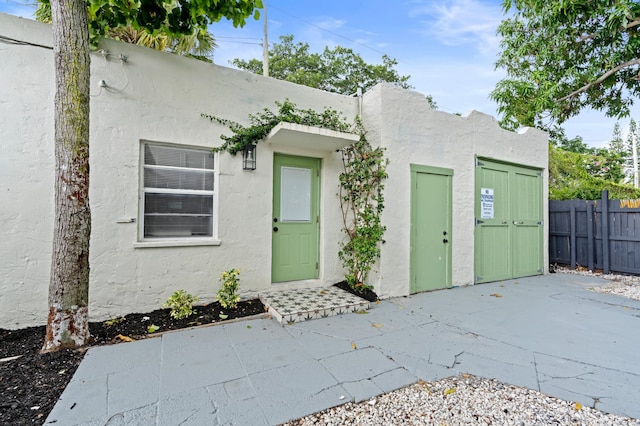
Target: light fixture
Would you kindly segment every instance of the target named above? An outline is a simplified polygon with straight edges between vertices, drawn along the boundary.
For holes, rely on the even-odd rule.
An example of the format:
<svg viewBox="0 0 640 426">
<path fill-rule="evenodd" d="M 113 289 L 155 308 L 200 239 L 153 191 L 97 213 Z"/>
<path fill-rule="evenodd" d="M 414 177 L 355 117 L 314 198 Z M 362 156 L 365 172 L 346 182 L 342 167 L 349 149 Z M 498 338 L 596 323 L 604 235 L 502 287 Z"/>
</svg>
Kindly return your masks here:
<svg viewBox="0 0 640 426">
<path fill-rule="evenodd" d="M 249 144 L 245 146 L 243 153 L 243 170 L 256 170 L 256 145 L 253 144 Z"/>
</svg>

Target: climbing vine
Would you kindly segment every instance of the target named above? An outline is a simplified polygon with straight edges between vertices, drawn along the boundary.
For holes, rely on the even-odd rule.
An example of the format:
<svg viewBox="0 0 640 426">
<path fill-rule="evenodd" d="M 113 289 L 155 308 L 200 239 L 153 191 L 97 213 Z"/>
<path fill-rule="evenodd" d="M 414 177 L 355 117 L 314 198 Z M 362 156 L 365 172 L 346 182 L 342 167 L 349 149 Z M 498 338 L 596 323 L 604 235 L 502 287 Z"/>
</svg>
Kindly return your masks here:
<svg viewBox="0 0 640 426">
<path fill-rule="evenodd" d="M 345 275 L 348 283 L 353 289 L 361 291 L 372 288 L 366 282 L 369 273 L 380 255 L 380 244 L 386 228 L 381 223 L 381 214 L 384 208 L 384 182 L 387 177 L 386 169 L 388 162 L 383 148 L 372 148 L 365 136 L 365 131 L 360 119 L 356 120 L 355 131 L 339 112 L 327 107 L 321 114 L 309 109 L 300 109 L 287 99 L 282 102 L 276 102 L 278 109 L 277 113 L 265 108 L 259 113 L 249 115 L 250 125 L 244 126 L 238 123 L 211 115 L 200 114 L 204 117 L 229 127 L 233 136 L 220 135 L 224 142 L 220 147 L 214 148 L 215 152 L 227 152 L 234 155 L 249 145 L 254 145 L 265 138 L 275 126 L 282 122 L 286 122 L 324 128 L 344 132 L 359 133 L 360 140 L 340 150 L 344 170 L 339 177 L 340 188 L 338 193 L 342 212 L 343 230 L 347 236 L 346 242 L 340 243 L 339 258 L 347 271 Z"/>
<path fill-rule="evenodd" d="M 246 146 L 257 143 L 267 137 L 271 130 L 281 122 L 285 122 L 318 127 L 344 132 L 349 132 L 351 127 L 339 112 L 327 107 L 322 113 L 318 113 L 311 109 L 301 109 L 287 99 L 283 102 L 275 102 L 278 107 L 277 114 L 265 107 L 260 113 L 249 115 L 250 125 L 244 126 L 236 122 L 206 114 L 201 114 L 201 116 L 229 127 L 233 135 L 221 135 L 221 139 L 225 142 L 219 147 L 214 148 L 214 152 L 221 152 L 226 151 L 233 155 L 243 150 Z"/>
<path fill-rule="evenodd" d="M 361 292 L 372 287 L 366 284 L 368 274 L 377 260 L 380 256 L 380 244 L 386 228 L 381 222 L 381 214 L 384 208 L 384 182 L 388 176 L 386 170 L 389 161 L 384 155 L 384 149 L 380 147 L 373 149 L 367 140 L 361 122 L 357 122 L 361 135 L 359 141 L 341 150 L 342 160 L 344 169 L 339 178 L 340 182 L 340 190 L 339 195 L 342 213 L 343 229 L 349 238 L 342 244 L 338 255 L 347 271 L 346 278 L 350 287 Z"/>
</svg>

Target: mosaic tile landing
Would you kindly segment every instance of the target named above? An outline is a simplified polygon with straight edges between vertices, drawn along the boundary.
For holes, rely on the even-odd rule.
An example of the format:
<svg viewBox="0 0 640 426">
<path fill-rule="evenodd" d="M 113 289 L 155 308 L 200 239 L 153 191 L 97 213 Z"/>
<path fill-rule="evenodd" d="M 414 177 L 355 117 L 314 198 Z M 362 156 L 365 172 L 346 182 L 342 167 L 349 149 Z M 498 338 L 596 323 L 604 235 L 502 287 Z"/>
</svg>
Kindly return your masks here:
<svg viewBox="0 0 640 426">
<path fill-rule="evenodd" d="M 270 314 L 279 322 L 284 325 L 308 320 L 321 318 L 369 309 L 370 302 L 334 286 L 329 287 L 300 289 L 277 291 L 261 294 L 260 298 L 263 304 L 268 307 Z"/>
</svg>

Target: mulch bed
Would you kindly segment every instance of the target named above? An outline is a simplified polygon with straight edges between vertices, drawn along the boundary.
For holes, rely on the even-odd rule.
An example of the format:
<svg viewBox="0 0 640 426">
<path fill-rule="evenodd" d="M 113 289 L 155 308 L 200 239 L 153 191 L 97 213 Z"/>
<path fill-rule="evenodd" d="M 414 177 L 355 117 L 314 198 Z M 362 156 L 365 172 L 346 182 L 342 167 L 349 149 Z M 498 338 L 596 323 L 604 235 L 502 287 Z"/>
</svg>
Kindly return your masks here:
<svg viewBox="0 0 640 426">
<path fill-rule="evenodd" d="M 374 302 L 378 301 L 378 296 L 373 290 L 367 289 L 358 290 L 351 288 L 348 284 L 346 280 L 335 284 L 335 286 L 350 293 L 360 297 L 370 302 Z"/>
<path fill-rule="evenodd" d="M 42 424 L 66 387 L 83 358 L 86 348 L 76 350 L 66 349 L 44 354 L 39 353 L 44 344 L 45 326 L 40 326 L 14 330 L 0 329 L 0 425 L 13 425 Z M 92 346 L 120 343 L 124 341 L 120 336 L 137 340 L 143 339 L 154 335 L 147 332 L 150 325 L 159 327 L 155 334 L 165 331 L 174 330 L 255 315 L 265 312 L 263 304 L 258 299 L 239 302 L 238 308 L 231 310 L 222 309 L 218 302 L 196 307 L 196 314 L 181 320 L 171 318 L 169 309 L 161 309 L 148 313 L 134 313 L 109 322 L 92 322 L 89 326 L 92 337 Z M 2 360 L 13 356 L 21 356 L 13 360 Z"/>
<path fill-rule="evenodd" d="M 0 425 L 42 425 L 81 362 L 88 347 L 75 350 L 65 349 L 41 355 L 40 351 L 44 343 L 45 327 L 40 326 L 14 330 L 0 329 Z M 148 313 L 135 313 L 104 322 L 90 322 L 89 327 L 92 337 L 91 346 L 121 343 L 128 338 L 138 340 L 154 335 L 148 331 L 150 326 L 157 326 L 156 335 L 164 331 L 175 330 L 225 321 L 264 313 L 264 305 L 257 299 L 241 301 L 235 310 L 222 309 L 218 302 L 203 306 L 196 306 L 196 314 L 181 320 L 176 320 L 169 315 L 170 309 L 161 309 Z M 361 292 L 351 289 L 345 281 L 335 286 L 373 302 L 379 299 L 371 289 Z M 20 357 L 12 360 L 5 360 L 15 356 Z"/>
</svg>

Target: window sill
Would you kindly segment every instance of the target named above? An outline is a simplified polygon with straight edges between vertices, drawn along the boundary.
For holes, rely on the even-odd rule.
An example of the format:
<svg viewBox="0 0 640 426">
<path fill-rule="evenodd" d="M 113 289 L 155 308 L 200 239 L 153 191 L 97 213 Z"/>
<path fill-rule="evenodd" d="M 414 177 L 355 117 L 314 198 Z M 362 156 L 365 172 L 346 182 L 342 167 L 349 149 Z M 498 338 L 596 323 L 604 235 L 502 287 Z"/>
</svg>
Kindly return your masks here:
<svg viewBox="0 0 640 426">
<path fill-rule="evenodd" d="M 148 248 L 171 247 L 178 247 L 201 246 L 220 246 L 222 242 L 216 239 L 207 239 L 202 241 L 194 240 L 169 240 L 147 241 L 137 242 L 133 244 L 134 248 Z"/>
</svg>

